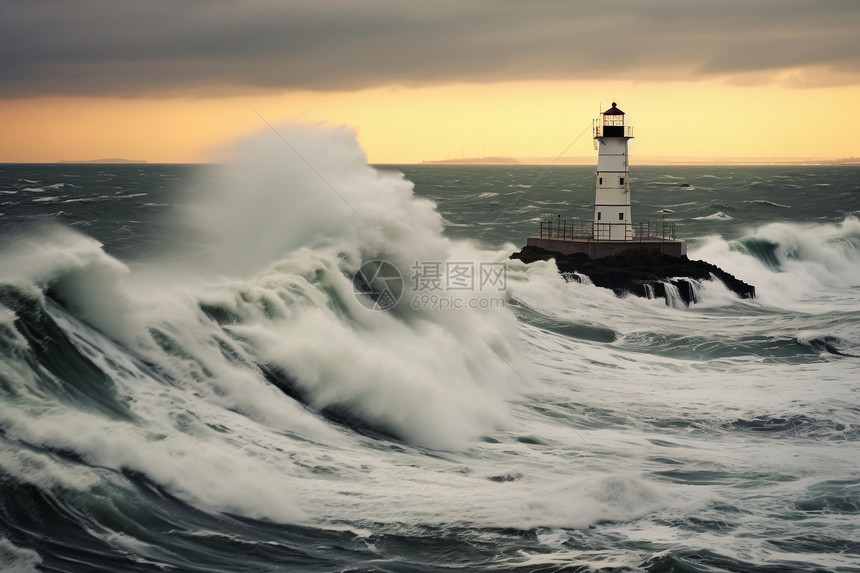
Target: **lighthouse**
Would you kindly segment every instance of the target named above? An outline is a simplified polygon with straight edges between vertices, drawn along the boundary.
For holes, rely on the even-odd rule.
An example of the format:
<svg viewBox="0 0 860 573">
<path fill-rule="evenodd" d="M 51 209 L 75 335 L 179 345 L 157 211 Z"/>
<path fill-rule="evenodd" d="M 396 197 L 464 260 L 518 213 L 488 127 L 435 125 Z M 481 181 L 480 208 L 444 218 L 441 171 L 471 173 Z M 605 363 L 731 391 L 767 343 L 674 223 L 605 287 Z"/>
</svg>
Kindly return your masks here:
<svg viewBox="0 0 860 573">
<path fill-rule="evenodd" d="M 582 217 L 563 218 L 558 214 L 540 222 L 540 235 L 528 238 L 525 247 L 510 256 L 527 264 L 536 261 L 553 261 L 566 282 L 584 282 L 611 289 L 620 296 L 631 294 L 648 298 L 664 298 L 669 306 L 674 306 L 680 299 L 685 306 L 697 301 L 695 284 L 703 280 L 719 280 L 742 298 L 755 298 L 755 287 L 741 281 L 712 264 L 700 260 L 690 261 L 687 257 L 686 241 L 675 237 L 675 222 L 663 219 L 658 223 L 637 221 L 635 235 L 632 222 L 629 180 L 628 143 L 632 136 L 632 127 L 626 123 L 624 112 L 614 102 L 594 123 L 594 146 L 599 150 L 596 187 L 592 221 L 587 219 L 587 207 L 583 204 Z"/>
<path fill-rule="evenodd" d="M 528 238 L 526 247 L 539 249 L 562 255 L 583 254 L 593 260 L 618 255 L 646 257 L 655 254 L 682 257 L 686 257 L 686 241 L 675 238 L 675 223 L 664 219 L 659 222 L 638 221 L 634 227 L 632 220 L 629 176 L 628 143 L 632 138 L 632 128 L 626 121 L 625 113 L 613 102 L 610 108 L 600 114 L 600 118 L 594 121 L 594 146 L 599 150 L 592 220 L 587 219 L 587 209 L 581 217 L 564 218 L 558 214 L 540 222 L 540 235 Z"/>
<path fill-rule="evenodd" d="M 632 136 L 632 127 L 626 124 L 624 112 L 614 103 L 595 121 L 594 132 L 595 145 L 598 150 L 598 160 L 593 222 L 592 227 L 592 239 L 600 241 L 629 241 L 633 240 L 629 179 L 628 143 Z"/>
</svg>

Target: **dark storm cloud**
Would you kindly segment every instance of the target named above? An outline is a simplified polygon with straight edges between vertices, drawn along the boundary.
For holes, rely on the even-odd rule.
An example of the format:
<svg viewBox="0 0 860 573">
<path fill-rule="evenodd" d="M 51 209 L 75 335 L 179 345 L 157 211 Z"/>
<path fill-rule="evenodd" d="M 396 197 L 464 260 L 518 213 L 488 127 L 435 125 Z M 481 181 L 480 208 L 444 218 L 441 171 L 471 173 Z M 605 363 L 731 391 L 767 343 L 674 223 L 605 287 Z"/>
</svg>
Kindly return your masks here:
<svg viewBox="0 0 860 573">
<path fill-rule="evenodd" d="M 797 68 L 815 69 L 837 82 L 860 82 L 857 33 L 860 28 L 860 3 L 855 0 L 649 0 L 436 0 L 427 3 L 404 0 L 243 0 L 150 0 L 131 2 L 112 0 L 0 0 L 4 12 L 0 21 L 0 97 L 51 95 L 114 95 L 127 96 L 206 93 L 276 88 L 311 89 L 355 89 L 388 84 L 425 85 L 458 81 L 489 81 L 539 79 L 681 79 Z"/>
</svg>

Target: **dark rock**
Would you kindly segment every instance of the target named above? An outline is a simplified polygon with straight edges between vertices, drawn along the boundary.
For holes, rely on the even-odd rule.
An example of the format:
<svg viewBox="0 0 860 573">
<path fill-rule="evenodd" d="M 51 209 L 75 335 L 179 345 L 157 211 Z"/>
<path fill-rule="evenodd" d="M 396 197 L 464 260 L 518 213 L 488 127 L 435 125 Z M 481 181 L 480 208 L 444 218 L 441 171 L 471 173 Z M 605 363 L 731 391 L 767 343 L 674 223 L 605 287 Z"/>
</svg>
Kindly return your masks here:
<svg viewBox="0 0 860 573">
<path fill-rule="evenodd" d="M 593 260 L 583 253 L 566 255 L 532 246 L 527 246 L 510 257 L 527 263 L 554 259 L 559 272 L 567 277 L 575 273 L 587 276 L 595 286 L 612 289 L 617 294 L 629 293 L 646 298 L 666 298 L 666 284 L 673 284 L 686 304 L 696 301 L 693 281 L 711 280 L 714 276 L 741 298 L 755 298 L 755 287 L 740 280 L 713 264 L 699 260 L 690 260 L 686 256 L 676 257 L 661 254 L 629 253 Z"/>
</svg>

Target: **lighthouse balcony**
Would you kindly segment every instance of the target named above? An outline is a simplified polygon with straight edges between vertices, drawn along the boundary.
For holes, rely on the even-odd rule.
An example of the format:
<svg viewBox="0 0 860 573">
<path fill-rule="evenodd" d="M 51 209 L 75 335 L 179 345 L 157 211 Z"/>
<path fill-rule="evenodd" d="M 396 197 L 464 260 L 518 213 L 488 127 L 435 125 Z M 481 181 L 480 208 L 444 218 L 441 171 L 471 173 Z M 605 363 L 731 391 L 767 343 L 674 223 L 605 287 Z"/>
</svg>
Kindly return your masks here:
<svg viewBox="0 0 860 573">
<path fill-rule="evenodd" d="M 642 242 L 675 241 L 675 223 L 669 222 L 641 222 L 633 224 L 627 223 L 602 223 L 589 220 L 559 218 L 540 221 L 540 238 L 557 240 Z"/>
<path fill-rule="evenodd" d="M 620 223 L 605 223 L 574 219 L 569 220 L 559 218 L 540 222 L 540 236 L 527 238 L 527 246 L 535 247 L 564 255 L 583 254 L 594 260 L 624 253 L 639 253 L 662 254 L 674 257 L 682 257 L 686 255 L 686 241 L 675 238 L 675 224 L 668 222 L 642 222 L 634 224 Z"/>
</svg>

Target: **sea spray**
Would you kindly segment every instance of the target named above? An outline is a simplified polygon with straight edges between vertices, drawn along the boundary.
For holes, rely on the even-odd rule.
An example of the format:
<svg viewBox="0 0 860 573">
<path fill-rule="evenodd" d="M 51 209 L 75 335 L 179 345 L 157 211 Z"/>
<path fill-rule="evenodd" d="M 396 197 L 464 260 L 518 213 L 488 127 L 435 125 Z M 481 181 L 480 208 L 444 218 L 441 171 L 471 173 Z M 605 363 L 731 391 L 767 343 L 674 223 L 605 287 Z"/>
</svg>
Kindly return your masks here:
<svg viewBox="0 0 860 573">
<path fill-rule="evenodd" d="M 9 289 L 3 299 L 5 332 L 2 380 L 8 391 L 0 407 L 0 419 L 5 437 L 33 451 L 3 455 L 2 471 L 19 479 L 80 494 L 101 486 L 119 496 L 116 474 L 139 476 L 200 509 L 284 522 L 304 522 L 307 512 L 292 493 L 303 470 L 289 457 L 273 457 L 266 452 L 275 444 L 292 450 L 284 434 L 335 445 L 344 439 L 317 414 L 335 414 L 348 431 L 370 428 L 419 445 L 458 450 L 508 421 L 507 400 L 521 384 L 514 317 L 505 310 L 442 312 L 413 308 L 406 302 L 391 312 L 373 312 L 355 297 L 351 275 L 363 259 L 384 257 L 397 263 L 405 274 L 416 259 L 445 262 L 448 256 L 478 257 L 479 250 L 451 243 L 440 235 L 440 220 L 429 201 L 412 199 L 410 185 L 399 176 L 377 173 L 366 165 L 356 143 L 337 132 L 305 134 L 323 153 L 319 156 L 302 149 L 320 171 L 309 176 L 303 162 L 268 174 L 249 187 L 262 196 L 253 197 L 229 182 L 250 178 L 271 164 L 258 158 L 259 147 L 227 169 L 237 174 L 223 187 L 213 186 L 203 214 L 198 203 L 194 222 L 212 231 L 190 248 L 185 233 L 176 233 L 171 256 L 127 265 L 106 254 L 99 242 L 63 227 L 44 226 L 10 240 L 2 254 L 2 279 Z M 107 379 L 99 399 L 116 405 L 102 410 L 68 398 L 70 389 L 94 376 Z M 38 319 L 53 324 L 52 339 L 62 340 L 68 351 L 40 357 L 17 332 L 34 332 L 30 345 L 39 341 Z M 301 404 L 273 384 L 266 372 L 281 369 L 300 391 Z M 261 242 L 252 239 L 257 228 L 269 231 L 262 213 L 289 212 Z M 321 175 L 345 190 L 343 198 L 319 187 Z M 296 209 L 309 194 L 317 193 L 310 214 Z M 63 366 L 52 371 L 38 362 L 63 358 Z M 112 409 L 128 407 L 130 416 L 116 417 Z M 281 196 L 276 205 L 263 199 Z M 206 226 L 215 218 L 225 223 Z M 86 380 L 73 378 L 90 371 Z M 23 303 L 35 314 L 24 314 Z M 201 260 L 217 268 L 215 274 Z"/>
<path fill-rule="evenodd" d="M 860 220 L 850 215 L 841 222 L 833 224 L 769 223 L 751 231 L 744 237 L 731 242 L 716 236 L 707 239 L 689 255 L 711 260 L 734 273 L 740 278 L 757 286 L 757 296 L 773 304 L 790 306 L 800 303 L 811 295 L 827 288 L 850 288 L 860 285 Z"/>
<path fill-rule="evenodd" d="M 206 270 L 246 277 L 302 247 L 333 253 L 356 266 L 371 257 L 390 259 L 405 270 L 416 260 L 444 260 L 451 244 L 442 236 L 442 221 L 431 201 L 414 196 L 412 184 L 399 173 L 374 169 L 369 165 L 353 134 L 344 129 L 322 129 L 288 125 L 277 127 L 277 133 L 268 130 L 238 142 L 223 154 L 228 161 L 192 189 L 194 193 L 180 215 L 179 225 L 190 243 L 203 245 Z"/>
<path fill-rule="evenodd" d="M 284 370 L 312 407 L 329 410 L 414 442 L 437 447 L 459 447 L 506 420 L 504 399 L 523 386 L 518 366 L 515 318 L 502 308 L 485 312 L 445 312 L 416 304 L 417 291 L 410 285 L 402 300 L 387 313 L 372 312 L 356 297 L 351 278 L 364 260 L 384 260 L 395 266 L 408 284 L 417 265 L 462 262 L 474 269 L 496 253 L 484 253 L 462 241 L 453 242 L 441 236 L 442 222 L 432 202 L 412 196 L 412 185 L 399 174 L 371 169 L 352 134 L 340 129 L 325 131 L 284 127 L 280 133 L 290 144 L 268 131 L 238 144 L 232 162 L 189 208 L 192 228 L 211 246 L 216 268 L 240 275 L 264 263 L 268 265 L 243 283 L 235 283 L 233 296 L 206 294 L 206 308 L 218 308 L 230 318 L 224 328 L 263 363 Z M 455 300 L 485 298 L 487 294 L 476 288 L 444 292 Z"/>
<path fill-rule="evenodd" d="M 219 178 L 196 186 L 199 195 L 183 211 L 195 240 L 184 230 L 178 231 L 173 255 L 135 266 L 134 271 L 104 253 L 96 241 L 59 229 L 27 257 L 39 262 L 30 279 L 41 282 L 77 316 L 138 353 L 176 385 L 273 427 L 288 427 L 298 411 L 286 395 L 273 401 L 266 372 L 281 371 L 294 396 L 315 410 L 331 413 L 349 424 L 374 428 L 414 443 L 441 448 L 460 448 L 506 421 L 506 400 L 525 387 L 517 353 L 515 318 L 506 310 L 444 312 L 412 306 L 407 298 L 389 312 L 373 312 L 355 296 L 351 277 L 364 259 L 390 260 L 406 277 L 417 260 L 444 264 L 453 256 L 477 265 L 476 258 L 495 255 L 441 237 L 441 220 L 430 201 L 413 198 L 410 184 L 398 175 L 369 168 L 353 136 L 343 130 L 324 131 L 303 129 L 283 131 L 295 141 L 290 147 L 268 132 L 237 145 L 233 163 L 218 169 Z M 483 293 L 455 292 L 451 297 L 482 297 Z M 232 278 L 215 279 L 211 267 Z"/>
</svg>

